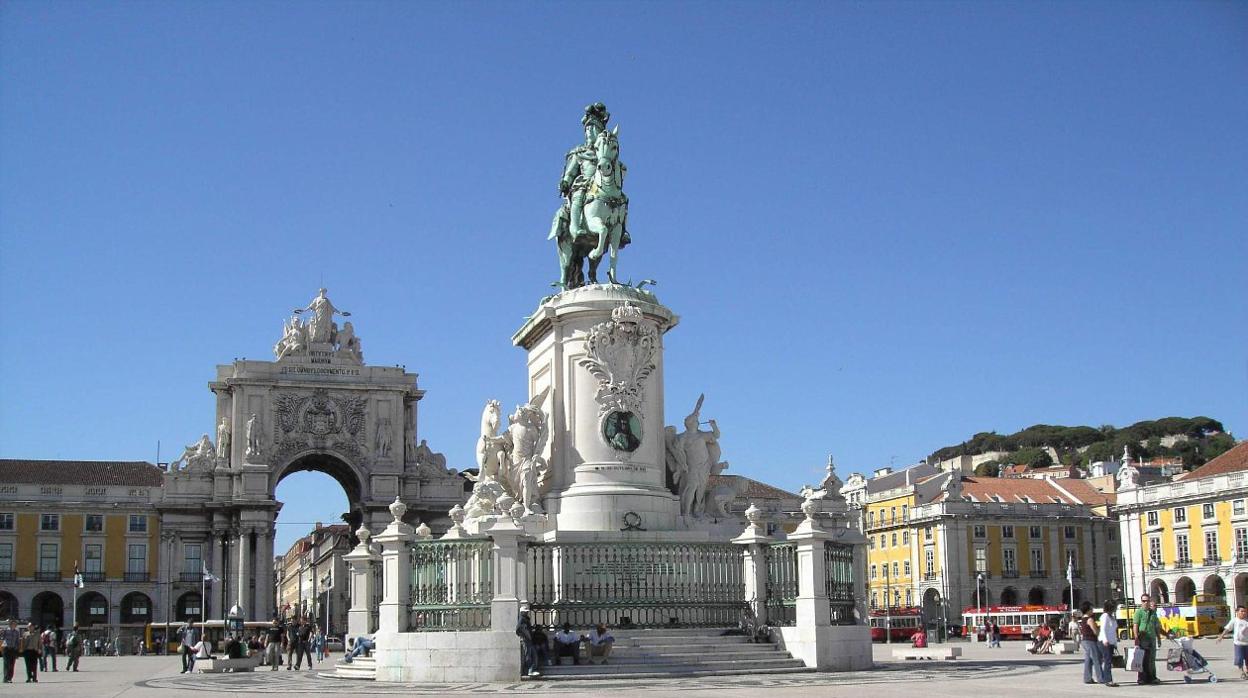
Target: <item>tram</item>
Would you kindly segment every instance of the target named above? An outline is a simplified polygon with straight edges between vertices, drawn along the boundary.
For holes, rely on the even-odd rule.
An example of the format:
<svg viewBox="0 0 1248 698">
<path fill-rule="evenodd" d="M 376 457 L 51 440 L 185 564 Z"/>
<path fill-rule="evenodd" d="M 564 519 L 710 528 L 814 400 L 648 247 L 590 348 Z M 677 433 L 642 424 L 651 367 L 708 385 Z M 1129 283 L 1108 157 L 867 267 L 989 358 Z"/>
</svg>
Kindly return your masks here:
<svg viewBox="0 0 1248 698">
<path fill-rule="evenodd" d="M 878 642 L 884 642 L 887 638 L 894 642 L 909 642 L 914 633 L 924 627 L 922 609 L 915 607 L 892 608 L 890 611 L 878 610 L 871 611 L 869 615 L 870 632 L 872 640 Z"/>
<path fill-rule="evenodd" d="M 1048 624 L 1055 627 L 1059 626 L 1063 616 L 1069 613 L 1068 605 L 1041 605 L 966 607 L 963 612 L 963 621 L 968 633 L 974 632 L 977 640 L 985 640 L 985 629 L 994 622 L 1000 626 L 1002 639 L 1027 639 L 1040 624 Z"/>
</svg>

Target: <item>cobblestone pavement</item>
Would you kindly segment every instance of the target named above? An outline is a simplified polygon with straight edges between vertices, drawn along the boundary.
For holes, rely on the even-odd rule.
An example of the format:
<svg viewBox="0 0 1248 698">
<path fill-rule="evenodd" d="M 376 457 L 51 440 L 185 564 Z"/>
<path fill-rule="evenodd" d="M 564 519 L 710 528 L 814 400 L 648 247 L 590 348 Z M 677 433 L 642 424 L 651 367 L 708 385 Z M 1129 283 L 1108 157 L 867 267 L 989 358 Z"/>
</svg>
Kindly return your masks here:
<svg viewBox="0 0 1248 698">
<path fill-rule="evenodd" d="M 1021 643 L 1007 643 L 1002 650 L 963 644 L 964 659 L 946 662 L 893 662 L 891 647 L 875 646 L 876 669 L 862 672 L 760 675 L 591 681 L 542 681 L 506 683 L 391 684 L 342 680 L 314 672 L 261 672 L 238 674 L 181 674 L 177 657 L 85 658 L 82 672 L 42 674 L 39 685 L 16 684 L 0 687 L 0 696 L 46 696 L 72 698 L 142 698 L 179 695 L 197 698 L 238 698 L 245 695 L 314 695 L 319 696 L 497 694 L 613 696 L 645 694 L 651 698 L 673 695 L 753 698 L 765 690 L 768 698 L 807 696 L 860 696 L 864 686 L 874 698 L 893 696 L 955 697 L 959 698 L 1016 695 L 1040 691 L 1046 696 L 1083 696 L 1108 693 L 1114 696 L 1244 695 L 1248 683 L 1240 679 L 1230 660 L 1231 645 L 1204 640 L 1196 646 L 1210 661 L 1221 682 L 1209 686 L 1200 675 L 1192 685 L 1185 685 L 1181 674 L 1166 671 L 1161 661 L 1158 674 L 1167 684 L 1161 687 L 1135 687 L 1133 675 L 1116 672 L 1122 687 L 1113 689 L 1082 684 L 1080 655 L 1036 657 L 1026 654 Z"/>
</svg>

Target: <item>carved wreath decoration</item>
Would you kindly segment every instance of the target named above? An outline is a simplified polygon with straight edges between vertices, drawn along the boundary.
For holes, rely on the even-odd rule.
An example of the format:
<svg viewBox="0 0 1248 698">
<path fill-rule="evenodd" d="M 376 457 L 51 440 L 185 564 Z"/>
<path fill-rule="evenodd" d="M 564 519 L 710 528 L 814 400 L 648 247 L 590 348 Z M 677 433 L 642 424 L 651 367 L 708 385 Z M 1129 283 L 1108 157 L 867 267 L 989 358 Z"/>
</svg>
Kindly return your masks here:
<svg viewBox="0 0 1248 698">
<path fill-rule="evenodd" d="M 657 325 L 645 319 L 640 309 L 627 303 L 612 311 L 612 320 L 595 325 L 589 332 L 585 340 L 586 357 L 578 361 L 599 381 L 595 397 L 599 405 L 599 416 L 615 410 L 631 412 L 641 415 L 644 398 L 644 381 L 656 367 L 654 359 L 659 339 Z"/>
</svg>

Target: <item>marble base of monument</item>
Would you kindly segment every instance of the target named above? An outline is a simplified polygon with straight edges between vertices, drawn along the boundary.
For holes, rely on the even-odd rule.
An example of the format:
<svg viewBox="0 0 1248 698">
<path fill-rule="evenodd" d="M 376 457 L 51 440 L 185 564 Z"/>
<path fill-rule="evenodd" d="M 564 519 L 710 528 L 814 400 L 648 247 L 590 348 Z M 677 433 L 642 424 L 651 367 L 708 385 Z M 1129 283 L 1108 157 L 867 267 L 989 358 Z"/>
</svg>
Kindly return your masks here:
<svg viewBox="0 0 1248 698">
<path fill-rule="evenodd" d="M 863 625 L 843 626 L 809 626 L 797 625 L 776 628 L 780 637 L 780 646 L 795 658 L 804 662 L 807 667 L 822 671 L 855 671 L 873 668 L 872 647 L 869 627 Z"/>
<path fill-rule="evenodd" d="M 424 632 L 380 633 L 376 634 L 376 681 L 388 682 L 419 683 L 424 682 L 498 682 L 515 681 L 518 677 L 519 640 L 513 631 L 451 631 L 447 632 Z"/>
</svg>

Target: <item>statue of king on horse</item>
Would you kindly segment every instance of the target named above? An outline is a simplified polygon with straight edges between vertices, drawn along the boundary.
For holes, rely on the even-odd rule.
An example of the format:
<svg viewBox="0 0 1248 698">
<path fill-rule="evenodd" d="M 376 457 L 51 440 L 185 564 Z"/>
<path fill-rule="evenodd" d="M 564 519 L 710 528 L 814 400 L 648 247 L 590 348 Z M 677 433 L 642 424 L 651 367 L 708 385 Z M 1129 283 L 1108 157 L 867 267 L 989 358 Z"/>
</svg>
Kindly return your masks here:
<svg viewBox="0 0 1248 698">
<path fill-rule="evenodd" d="M 564 290 L 580 287 L 586 284 L 585 261 L 589 262 L 588 283 L 598 283 L 597 270 L 604 254 L 610 253 L 608 276 L 610 283 L 616 283 L 616 266 L 619 250 L 631 241 L 626 225 L 628 199 L 622 190 L 625 167 L 619 160 L 618 125 L 610 131 L 605 130 L 610 116 L 602 102 L 587 106 L 582 121 L 586 142 L 567 153 L 559 190 L 565 200 L 554 216 L 549 237 L 557 242 L 560 264 L 560 288 Z"/>
</svg>

